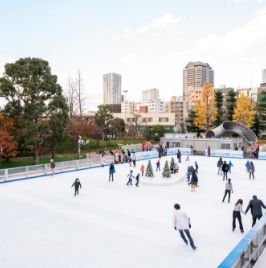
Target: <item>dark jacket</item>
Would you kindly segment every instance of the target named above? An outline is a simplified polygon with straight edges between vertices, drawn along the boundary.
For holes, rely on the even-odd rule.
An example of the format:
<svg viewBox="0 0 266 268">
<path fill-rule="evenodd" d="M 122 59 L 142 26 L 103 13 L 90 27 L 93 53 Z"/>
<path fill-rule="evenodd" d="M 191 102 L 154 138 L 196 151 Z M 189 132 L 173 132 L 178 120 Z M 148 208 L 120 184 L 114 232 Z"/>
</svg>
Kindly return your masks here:
<svg viewBox="0 0 266 268">
<path fill-rule="evenodd" d="M 265 210 L 266 208 L 266 207 L 263 202 L 259 199 L 255 198 L 255 199 L 253 198 L 249 203 L 247 207 L 245 212 L 247 213 L 249 210 L 250 208 L 251 210 L 251 214 L 254 216 L 262 216 L 262 206 Z"/>
<path fill-rule="evenodd" d="M 227 163 L 223 163 L 222 168 L 223 173 L 224 172 L 228 172 L 229 168 L 228 164 Z"/>
<path fill-rule="evenodd" d="M 222 167 L 223 163 L 223 162 L 220 158 L 217 163 L 217 167 Z"/>
<path fill-rule="evenodd" d="M 193 168 L 192 175 L 191 179 L 190 184 L 197 184 L 198 182 L 198 178 L 194 169 Z"/>
<path fill-rule="evenodd" d="M 113 164 L 111 164 L 109 168 L 109 172 L 111 173 L 115 173 L 115 168 Z"/>
<path fill-rule="evenodd" d="M 75 189 L 83 188 L 81 186 L 81 183 L 78 181 L 76 181 L 72 184 L 72 188 L 74 185 Z"/>
</svg>

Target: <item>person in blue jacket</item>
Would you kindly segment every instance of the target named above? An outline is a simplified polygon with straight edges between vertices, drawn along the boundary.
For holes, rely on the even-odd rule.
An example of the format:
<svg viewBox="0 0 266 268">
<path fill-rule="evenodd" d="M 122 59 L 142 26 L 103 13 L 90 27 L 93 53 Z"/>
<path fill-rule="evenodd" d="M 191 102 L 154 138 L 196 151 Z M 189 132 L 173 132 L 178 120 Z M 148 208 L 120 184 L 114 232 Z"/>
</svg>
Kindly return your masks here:
<svg viewBox="0 0 266 268">
<path fill-rule="evenodd" d="M 111 180 L 112 182 L 114 178 L 115 168 L 113 163 L 111 163 L 109 167 L 109 183 Z"/>
<path fill-rule="evenodd" d="M 233 164 L 230 160 L 228 164 L 229 169 L 229 173 L 231 173 L 231 170 L 233 166 Z"/>
</svg>

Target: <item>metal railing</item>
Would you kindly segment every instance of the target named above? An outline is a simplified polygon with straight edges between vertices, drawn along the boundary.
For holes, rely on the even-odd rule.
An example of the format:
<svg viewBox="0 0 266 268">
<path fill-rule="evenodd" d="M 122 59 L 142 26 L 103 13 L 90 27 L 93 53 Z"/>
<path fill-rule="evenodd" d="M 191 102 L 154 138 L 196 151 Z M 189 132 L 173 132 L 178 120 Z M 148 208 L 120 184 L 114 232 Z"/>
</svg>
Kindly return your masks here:
<svg viewBox="0 0 266 268">
<path fill-rule="evenodd" d="M 250 268 L 254 266 L 259 257 L 266 246 L 266 212 L 263 216 L 256 224 L 244 237 L 238 244 L 229 254 L 224 260 L 217 268 Z"/>
<path fill-rule="evenodd" d="M 50 163 L 42 164 L 29 166 L 25 166 L 6 169 L 0 169 L 0 183 L 2 183 L 39 177 L 45 176 L 54 174 L 51 168 Z M 56 162 L 55 165 L 54 173 L 57 174 L 73 171 L 91 168 L 101 166 L 100 156 L 98 155 L 92 157 L 84 159 L 75 160 L 60 162 Z M 105 164 L 109 164 L 112 160 L 112 156 L 105 156 Z"/>
</svg>

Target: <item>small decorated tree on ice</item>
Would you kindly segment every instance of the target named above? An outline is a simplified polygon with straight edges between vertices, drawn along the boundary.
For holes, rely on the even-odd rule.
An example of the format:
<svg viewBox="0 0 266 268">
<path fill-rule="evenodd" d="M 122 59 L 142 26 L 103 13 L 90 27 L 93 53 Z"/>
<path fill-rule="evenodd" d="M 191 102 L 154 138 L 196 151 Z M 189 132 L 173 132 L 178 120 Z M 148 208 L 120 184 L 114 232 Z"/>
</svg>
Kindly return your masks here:
<svg viewBox="0 0 266 268">
<path fill-rule="evenodd" d="M 175 162 L 173 156 L 171 159 L 170 166 L 170 170 L 172 174 L 175 173 L 176 173 L 176 167 Z"/>
<path fill-rule="evenodd" d="M 145 174 L 146 177 L 154 177 L 153 169 L 151 163 L 151 162 L 149 159 Z"/>
<path fill-rule="evenodd" d="M 167 160 L 166 160 L 162 174 L 163 177 L 165 178 L 169 178 L 171 176 L 170 171 L 169 165 Z"/>
</svg>

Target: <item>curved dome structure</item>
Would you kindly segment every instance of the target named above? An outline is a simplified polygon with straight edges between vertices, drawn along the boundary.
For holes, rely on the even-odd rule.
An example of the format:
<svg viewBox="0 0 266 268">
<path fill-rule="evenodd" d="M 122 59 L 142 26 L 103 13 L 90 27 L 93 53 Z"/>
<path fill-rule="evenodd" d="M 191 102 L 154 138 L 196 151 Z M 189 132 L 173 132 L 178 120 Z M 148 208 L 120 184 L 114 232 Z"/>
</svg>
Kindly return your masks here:
<svg viewBox="0 0 266 268">
<path fill-rule="evenodd" d="M 233 134 L 236 134 L 242 137 L 249 145 L 253 145 L 257 141 L 257 137 L 253 131 L 252 130 L 241 123 L 229 121 L 226 121 L 219 126 L 211 130 L 209 130 L 206 134 L 206 138 L 212 138 L 216 137 L 217 138 L 229 136 Z"/>
</svg>

